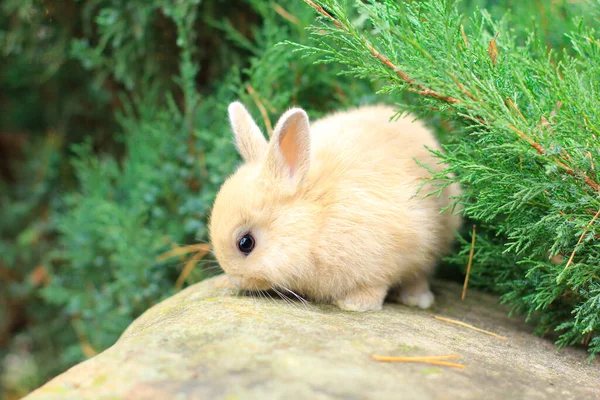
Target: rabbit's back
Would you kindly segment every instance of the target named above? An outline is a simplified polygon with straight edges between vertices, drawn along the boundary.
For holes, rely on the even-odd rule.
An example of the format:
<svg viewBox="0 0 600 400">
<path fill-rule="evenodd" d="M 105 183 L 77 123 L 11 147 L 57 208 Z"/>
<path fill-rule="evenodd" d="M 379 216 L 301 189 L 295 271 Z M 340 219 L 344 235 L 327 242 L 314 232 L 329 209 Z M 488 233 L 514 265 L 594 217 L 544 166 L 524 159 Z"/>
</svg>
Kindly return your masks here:
<svg viewBox="0 0 600 400">
<path fill-rule="evenodd" d="M 459 186 L 453 185 L 440 196 L 422 197 L 433 188 L 427 185 L 415 196 L 417 189 L 430 174 L 426 168 L 417 164 L 415 159 L 439 172 L 444 166 L 424 146 L 434 149 L 441 148 L 433 135 L 420 121 L 414 121 L 411 116 L 390 122 L 395 110 L 386 106 L 368 106 L 348 111 L 336 113 L 314 122 L 311 127 L 312 155 L 312 167 L 306 182 L 306 194 L 320 204 L 322 225 L 316 255 L 325 267 L 321 279 L 328 279 L 328 274 L 344 276 L 349 286 L 370 279 L 374 281 L 395 281 L 414 273 L 428 272 L 436 262 L 440 255 L 446 252 L 452 241 L 453 233 L 460 223 L 459 217 L 449 212 L 440 215 L 440 210 L 450 204 L 449 196 L 457 196 Z M 333 274 L 331 269 L 341 265 L 350 266 L 349 271 L 342 275 Z M 373 264 L 373 269 L 364 270 L 364 265 Z"/>
<path fill-rule="evenodd" d="M 418 178 L 423 176 L 423 168 L 414 163 L 414 158 L 431 165 L 436 171 L 444 168 L 438 165 L 431 153 L 425 147 L 440 149 L 439 144 L 429 129 L 420 121 L 414 121 L 412 116 L 406 116 L 398 120 L 390 121 L 396 110 L 388 106 L 365 106 L 359 108 L 332 114 L 314 122 L 311 129 L 315 160 L 320 161 L 326 160 L 343 164 L 350 163 L 355 173 L 362 169 L 366 172 L 373 171 L 387 173 L 391 169 L 400 168 L 393 174 L 399 174 L 408 178 Z M 377 163 L 384 160 L 388 161 L 385 167 Z"/>
</svg>

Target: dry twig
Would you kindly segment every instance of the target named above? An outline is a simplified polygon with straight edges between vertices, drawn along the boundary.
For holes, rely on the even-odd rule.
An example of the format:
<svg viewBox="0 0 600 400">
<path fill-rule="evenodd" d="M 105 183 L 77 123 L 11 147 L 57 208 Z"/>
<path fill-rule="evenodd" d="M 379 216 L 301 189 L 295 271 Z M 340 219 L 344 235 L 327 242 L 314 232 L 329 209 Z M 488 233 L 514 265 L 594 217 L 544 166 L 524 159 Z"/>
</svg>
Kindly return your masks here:
<svg viewBox="0 0 600 400">
<path fill-rule="evenodd" d="M 196 244 L 185 246 L 180 247 L 176 247 L 173 249 L 162 254 L 157 257 L 157 262 L 162 262 L 166 260 L 177 256 L 181 256 L 193 252 L 203 252 L 205 255 L 210 249 L 210 245 L 203 243 L 201 244 Z"/>
<path fill-rule="evenodd" d="M 432 315 L 433 318 L 441 321 L 446 322 L 467 328 L 472 330 L 492 336 L 501 339 L 505 340 L 509 339 L 507 337 L 490 332 L 473 326 L 460 321 L 455 320 L 448 318 Z"/>
<path fill-rule="evenodd" d="M 472 238 L 471 249 L 470 249 L 468 265 L 467 264 L 467 269 L 462 293 L 461 300 L 464 300 L 465 298 L 468 284 L 470 272 L 472 264 L 474 252 L 476 237 L 476 225 L 473 225 Z"/>
<path fill-rule="evenodd" d="M 498 37 L 499 33 L 497 33 L 494 37 L 490 42 L 488 48 L 488 53 L 490 56 L 492 62 L 492 66 L 495 66 L 497 57 L 498 55 L 498 50 L 496 45 L 496 41 Z"/>
<path fill-rule="evenodd" d="M 257 93 L 256 92 L 252 86 L 248 85 L 246 85 L 246 89 L 248 93 L 252 96 L 263 118 L 267 131 L 269 137 L 271 136 L 272 132 L 272 126 L 266 109 L 260 100 Z"/>
<path fill-rule="evenodd" d="M 301 22 L 297 17 L 290 13 L 277 3 L 272 3 L 272 6 L 275 11 L 275 12 L 288 21 L 296 25 L 301 25 Z"/>
<path fill-rule="evenodd" d="M 76 322 L 77 317 L 72 317 L 70 322 L 76 335 L 78 341 L 82 352 L 87 358 L 93 357 L 99 353 L 92 347 L 87 338 L 87 336 L 79 327 Z"/>
<path fill-rule="evenodd" d="M 372 354 L 371 357 L 375 360 L 385 362 L 417 363 L 422 363 L 463 369 L 467 366 L 460 364 L 443 361 L 440 360 L 448 359 L 452 359 L 459 358 L 459 355 L 437 356 L 413 357 L 399 357 L 383 356 Z"/>
<path fill-rule="evenodd" d="M 461 23 L 461 32 L 462 38 L 466 47 L 467 47 L 468 49 L 469 45 L 466 34 L 465 33 L 464 27 Z"/>
<path fill-rule="evenodd" d="M 184 267 L 177 280 L 176 279 L 175 288 L 178 290 L 182 288 L 183 284 L 195 266 L 198 262 L 208 251 L 208 249 L 200 251 L 195 254 L 189 258 Z"/>
<path fill-rule="evenodd" d="M 598 211 L 593 217 L 584 230 L 579 239 L 567 263 L 564 269 L 565 271 L 572 263 L 577 250 L 577 248 L 582 241 L 592 224 L 593 224 L 600 214 L 600 208 Z"/>
<path fill-rule="evenodd" d="M 506 100 L 511 108 L 513 108 L 521 118 L 522 119 L 525 121 L 527 121 L 517 106 L 512 100 L 510 97 L 507 97 Z"/>
<path fill-rule="evenodd" d="M 157 262 L 162 262 L 168 259 L 185 255 L 191 253 L 195 253 L 189 257 L 175 284 L 176 289 L 180 289 L 187 278 L 199 260 L 207 254 L 210 250 L 210 244 L 200 243 L 202 244 L 196 244 L 179 247 L 174 244 L 175 248 L 162 254 L 157 257 Z"/>
</svg>

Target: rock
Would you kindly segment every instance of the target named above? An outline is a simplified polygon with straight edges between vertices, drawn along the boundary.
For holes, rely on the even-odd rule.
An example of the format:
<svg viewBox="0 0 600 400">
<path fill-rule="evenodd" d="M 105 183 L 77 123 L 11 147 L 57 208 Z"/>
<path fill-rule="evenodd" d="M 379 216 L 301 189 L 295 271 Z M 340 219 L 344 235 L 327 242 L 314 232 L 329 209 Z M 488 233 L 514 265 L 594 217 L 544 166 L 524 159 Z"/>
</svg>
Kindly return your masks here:
<svg viewBox="0 0 600 400">
<path fill-rule="evenodd" d="M 531 328 L 520 320 L 509 318 L 495 297 L 469 290 L 465 301 L 460 301 L 460 286 L 445 282 L 433 286 L 438 296 L 433 308 L 427 311 L 386 303 L 382 311 L 362 313 L 345 312 L 328 305 L 311 305 L 306 308 L 299 302 L 287 303 L 278 299 L 236 296 L 221 287 L 223 277 L 217 277 L 190 287 L 147 311 L 128 328 L 116 344 L 102 353 L 72 368 L 29 395 L 27 400 L 62 399 L 265 399 L 289 397 L 295 399 L 490 399 L 525 398 L 597 399 L 600 395 L 600 362 L 588 363 L 586 351 L 572 348 L 557 352 L 552 342 L 530 335 Z M 451 361 L 466 365 L 465 369 L 410 363 L 387 363 L 376 361 L 369 356 L 374 353 L 381 355 L 408 356 L 425 356 L 459 354 L 461 358 Z M 505 340 L 431 318 L 431 314 L 457 319 L 509 338 Z"/>
</svg>

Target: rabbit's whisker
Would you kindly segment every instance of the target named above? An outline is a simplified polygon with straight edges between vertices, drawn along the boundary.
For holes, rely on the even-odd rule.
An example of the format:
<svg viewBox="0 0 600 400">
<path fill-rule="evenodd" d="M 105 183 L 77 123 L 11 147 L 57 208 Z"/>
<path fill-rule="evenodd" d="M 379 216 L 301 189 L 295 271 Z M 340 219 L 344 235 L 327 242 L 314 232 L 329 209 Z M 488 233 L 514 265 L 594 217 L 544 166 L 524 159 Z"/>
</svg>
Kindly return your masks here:
<svg viewBox="0 0 600 400">
<path fill-rule="evenodd" d="M 272 289 L 274 290 L 285 303 L 294 307 L 296 307 L 296 306 L 292 300 L 287 296 L 279 291 L 274 287 Z"/>
<path fill-rule="evenodd" d="M 310 304 L 307 300 L 293 291 L 284 286 L 280 285 L 280 288 L 290 293 L 295 297 L 302 303 L 305 308 L 309 308 L 308 307 Z"/>
</svg>

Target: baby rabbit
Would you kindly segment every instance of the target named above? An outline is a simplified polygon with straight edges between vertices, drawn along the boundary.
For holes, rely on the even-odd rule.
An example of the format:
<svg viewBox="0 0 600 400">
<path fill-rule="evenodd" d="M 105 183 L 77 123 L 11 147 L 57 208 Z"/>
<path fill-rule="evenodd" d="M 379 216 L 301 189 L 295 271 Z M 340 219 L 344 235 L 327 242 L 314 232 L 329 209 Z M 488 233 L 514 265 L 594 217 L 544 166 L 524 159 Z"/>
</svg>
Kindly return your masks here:
<svg viewBox="0 0 600 400">
<path fill-rule="evenodd" d="M 268 143 L 248 111 L 240 102 L 229 105 L 229 116 L 237 148 L 245 163 L 222 186 L 215 200 L 210 223 L 211 240 L 217 260 L 237 288 L 252 290 L 273 289 L 302 294 L 319 302 L 332 302 L 344 310 L 360 311 L 380 310 L 390 289 L 400 289 L 396 299 L 407 305 L 428 308 L 435 301 L 427 280 L 441 255 L 448 251 L 462 219 L 450 211 L 440 213 L 460 191 L 457 185 L 448 186 L 441 195 L 423 196 L 434 189 L 429 183 L 415 196 L 423 179 L 432 175 L 414 159 L 439 172 L 443 167 L 424 146 L 440 150 L 439 144 L 423 124 L 406 118 L 390 123 L 394 110 L 387 106 L 367 106 L 330 115 L 310 124 L 307 114 L 301 108 L 292 108 L 281 116 Z"/>
</svg>

